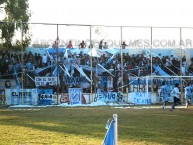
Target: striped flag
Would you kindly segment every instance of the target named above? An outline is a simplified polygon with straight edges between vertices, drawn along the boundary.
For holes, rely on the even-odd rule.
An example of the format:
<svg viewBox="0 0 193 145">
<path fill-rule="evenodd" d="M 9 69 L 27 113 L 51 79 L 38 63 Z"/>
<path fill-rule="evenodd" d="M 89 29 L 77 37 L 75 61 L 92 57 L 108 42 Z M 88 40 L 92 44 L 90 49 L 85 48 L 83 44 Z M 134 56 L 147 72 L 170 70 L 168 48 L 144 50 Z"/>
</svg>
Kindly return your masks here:
<svg viewBox="0 0 193 145">
<path fill-rule="evenodd" d="M 81 67 L 80 67 L 76 64 L 72 64 L 80 73 L 80 74 L 86 78 L 89 82 L 92 82 L 89 77 L 85 74 Z"/>
</svg>

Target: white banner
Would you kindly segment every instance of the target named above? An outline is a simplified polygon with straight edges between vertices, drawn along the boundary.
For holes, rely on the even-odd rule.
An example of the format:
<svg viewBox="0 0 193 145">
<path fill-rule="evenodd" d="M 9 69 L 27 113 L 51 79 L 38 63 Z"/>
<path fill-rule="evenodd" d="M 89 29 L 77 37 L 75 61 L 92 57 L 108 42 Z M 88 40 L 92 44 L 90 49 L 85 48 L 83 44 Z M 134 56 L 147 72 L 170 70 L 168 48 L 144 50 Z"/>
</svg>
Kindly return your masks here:
<svg viewBox="0 0 193 145">
<path fill-rule="evenodd" d="M 6 104 L 9 105 L 37 105 L 38 96 L 37 89 L 5 89 Z"/>
<path fill-rule="evenodd" d="M 71 105 L 78 104 L 83 104 L 81 103 L 82 97 L 82 89 L 80 88 L 69 88 L 68 91 L 69 89 L 69 93 L 70 103 Z"/>
<path fill-rule="evenodd" d="M 131 92 L 133 93 L 129 93 L 128 96 L 128 102 L 135 104 L 151 104 L 151 92 L 150 94 L 149 92 L 147 97 L 146 93 L 147 94 L 146 92 Z"/>
<path fill-rule="evenodd" d="M 105 96 L 102 92 L 97 94 L 98 96 L 97 100 L 107 102 L 113 102 L 122 101 L 123 97 L 122 94 L 117 95 L 119 94 L 116 92 L 107 92 L 107 93 Z"/>
<path fill-rule="evenodd" d="M 41 86 L 46 86 L 46 85 L 48 82 L 50 86 L 58 85 L 57 84 L 57 77 L 35 77 L 35 81 L 36 87 Z"/>
</svg>

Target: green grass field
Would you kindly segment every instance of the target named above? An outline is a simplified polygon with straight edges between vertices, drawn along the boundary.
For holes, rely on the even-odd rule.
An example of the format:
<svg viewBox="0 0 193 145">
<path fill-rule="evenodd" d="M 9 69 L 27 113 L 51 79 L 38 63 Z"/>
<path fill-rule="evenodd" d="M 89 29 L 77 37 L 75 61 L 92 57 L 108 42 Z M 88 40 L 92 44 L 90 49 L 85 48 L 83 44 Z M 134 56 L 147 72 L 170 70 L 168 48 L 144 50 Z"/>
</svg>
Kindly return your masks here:
<svg viewBox="0 0 193 145">
<path fill-rule="evenodd" d="M 107 120 L 113 116 L 113 114 L 118 114 L 118 145 L 156 145 L 160 144 L 165 145 L 193 145 L 193 106 L 187 109 L 183 108 L 178 108 L 174 111 L 164 110 L 160 108 L 140 109 L 134 109 L 134 107 L 124 109 L 109 107 L 78 107 L 74 108 L 54 107 L 50 107 L 46 108 L 33 108 L 29 109 L 17 108 L 0 108 L 0 145 L 101 145 L 102 142 L 106 133 L 105 127 Z"/>
</svg>

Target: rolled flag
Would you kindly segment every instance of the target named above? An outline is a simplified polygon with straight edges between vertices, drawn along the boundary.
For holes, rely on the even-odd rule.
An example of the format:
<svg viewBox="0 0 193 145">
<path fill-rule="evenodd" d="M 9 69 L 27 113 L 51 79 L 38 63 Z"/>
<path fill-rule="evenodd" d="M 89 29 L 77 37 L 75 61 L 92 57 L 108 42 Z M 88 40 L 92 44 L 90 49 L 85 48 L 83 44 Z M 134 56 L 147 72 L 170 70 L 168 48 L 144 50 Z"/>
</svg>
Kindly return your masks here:
<svg viewBox="0 0 193 145">
<path fill-rule="evenodd" d="M 107 72 L 114 77 L 115 77 L 112 73 L 103 67 L 102 65 L 98 64 L 98 66 L 100 66 L 103 70 Z"/>
<path fill-rule="evenodd" d="M 65 67 L 65 65 L 63 65 L 65 69 L 61 68 L 63 67 L 59 65 L 60 69 L 70 77 L 71 77 L 69 73 Z"/>
<path fill-rule="evenodd" d="M 35 74 L 37 75 L 41 72 L 55 65 L 50 65 L 42 68 L 39 68 L 35 70 Z"/>
<path fill-rule="evenodd" d="M 66 74 L 70 77 L 71 77 L 68 71 L 68 70 L 64 64 L 63 64 L 65 71 Z"/>
<path fill-rule="evenodd" d="M 82 69 L 83 68 L 81 68 L 76 64 L 72 64 L 80 73 L 80 74 L 86 78 L 89 82 L 92 82 L 88 76 L 86 75 Z"/>
<path fill-rule="evenodd" d="M 46 49 L 46 52 L 51 61 L 54 61 L 53 57 L 49 54 L 48 49 Z"/>
</svg>

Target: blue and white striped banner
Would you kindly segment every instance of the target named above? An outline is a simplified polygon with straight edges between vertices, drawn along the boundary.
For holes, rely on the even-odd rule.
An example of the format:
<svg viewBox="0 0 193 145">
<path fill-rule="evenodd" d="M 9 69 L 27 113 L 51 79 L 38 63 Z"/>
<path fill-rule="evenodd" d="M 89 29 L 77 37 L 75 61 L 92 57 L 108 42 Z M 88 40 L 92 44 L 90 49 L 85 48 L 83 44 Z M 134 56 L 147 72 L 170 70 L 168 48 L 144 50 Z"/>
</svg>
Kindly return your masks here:
<svg viewBox="0 0 193 145">
<path fill-rule="evenodd" d="M 38 95 L 37 89 L 5 89 L 6 104 L 9 105 L 37 105 Z"/>
</svg>

